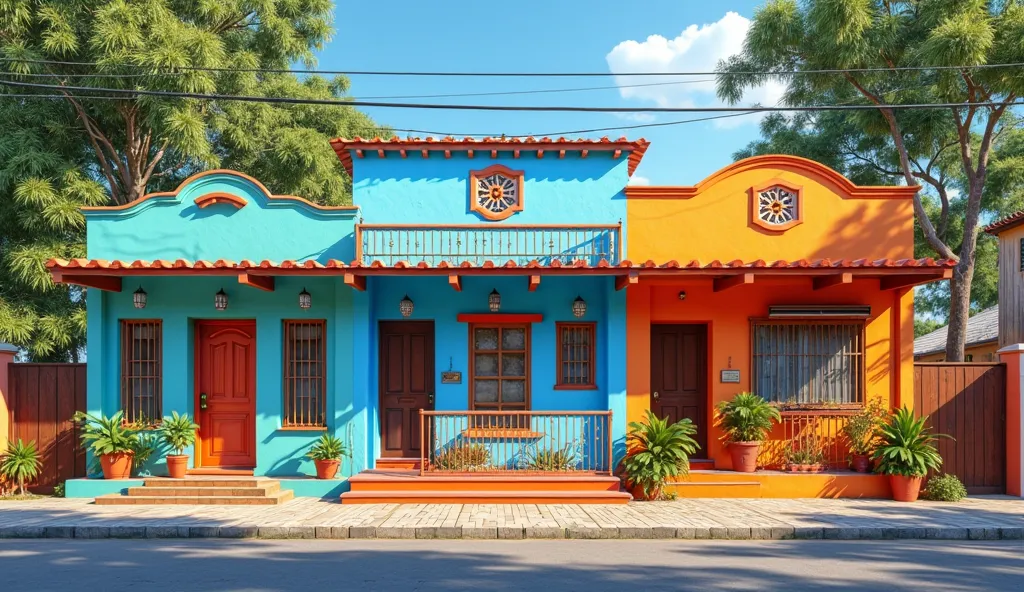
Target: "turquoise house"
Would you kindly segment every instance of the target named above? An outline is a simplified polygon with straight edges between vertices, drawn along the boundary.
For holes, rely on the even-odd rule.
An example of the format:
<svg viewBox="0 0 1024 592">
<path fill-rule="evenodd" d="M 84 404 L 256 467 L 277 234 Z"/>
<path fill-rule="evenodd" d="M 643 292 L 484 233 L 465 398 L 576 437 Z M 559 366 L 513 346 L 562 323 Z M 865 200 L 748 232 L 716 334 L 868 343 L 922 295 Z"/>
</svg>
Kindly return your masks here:
<svg viewBox="0 0 1024 592">
<path fill-rule="evenodd" d="M 298 495 L 328 496 L 348 490 L 347 478 L 375 467 L 427 467 L 431 470 L 519 470 L 554 461 L 562 469 L 610 472 L 626 430 L 626 299 L 623 287 L 634 280 L 625 257 L 626 184 L 648 145 L 644 141 L 539 139 L 361 139 L 332 141 L 332 146 L 353 178 L 353 206 L 324 208 L 294 196 L 275 195 L 257 180 L 235 171 L 212 170 L 188 178 L 173 192 L 148 195 L 126 206 L 86 208 L 87 259 L 49 262 L 54 281 L 88 286 L 88 406 L 90 413 L 110 415 L 121 409 L 130 418 L 148 422 L 176 411 L 192 414 L 201 426 L 188 466 L 195 474 L 248 474 L 277 477 Z M 351 451 L 337 480 L 317 481 L 306 451 L 324 432 L 340 437 Z M 126 484 L 88 479 L 68 483 L 68 496 L 91 496 L 121 489 Z M 166 475 L 162 454 L 156 454 L 143 472 Z"/>
</svg>

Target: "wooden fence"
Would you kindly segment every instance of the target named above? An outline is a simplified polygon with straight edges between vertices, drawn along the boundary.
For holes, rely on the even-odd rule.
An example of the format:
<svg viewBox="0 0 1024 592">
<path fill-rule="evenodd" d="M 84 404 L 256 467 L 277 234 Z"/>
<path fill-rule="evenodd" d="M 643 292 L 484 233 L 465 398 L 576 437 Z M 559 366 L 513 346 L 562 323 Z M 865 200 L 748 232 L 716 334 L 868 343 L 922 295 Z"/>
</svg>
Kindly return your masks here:
<svg viewBox="0 0 1024 592">
<path fill-rule="evenodd" d="M 31 489 L 38 493 L 52 493 L 54 486 L 68 479 L 84 477 L 86 473 L 86 460 L 84 450 L 80 445 L 72 418 L 76 411 L 86 409 L 86 364 L 10 364 L 9 369 L 9 404 L 11 417 L 9 439 L 14 440 L 35 441 L 40 451 L 43 465 L 41 475 Z"/>
<path fill-rule="evenodd" d="M 943 472 L 956 475 L 963 481 L 969 493 L 976 494 L 1004 493 L 1006 483 L 1006 431 L 1005 427 L 1006 395 L 1005 365 L 997 363 L 916 363 L 914 375 L 914 406 L 916 414 L 927 415 L 933 431 L 954 437 L 939 439 L 938 448 L 944 460 Z"/>
</svg>

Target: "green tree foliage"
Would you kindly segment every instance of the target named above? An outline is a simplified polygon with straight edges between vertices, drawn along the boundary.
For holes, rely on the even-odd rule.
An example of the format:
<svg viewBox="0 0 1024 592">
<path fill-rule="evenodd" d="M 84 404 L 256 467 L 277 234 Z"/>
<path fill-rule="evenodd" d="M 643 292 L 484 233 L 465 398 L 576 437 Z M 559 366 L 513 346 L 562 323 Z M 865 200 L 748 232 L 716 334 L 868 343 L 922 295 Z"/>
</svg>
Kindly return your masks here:
<svg viewBox="0 0 1024 592">
<path fill-rule="evenodd" d="M 1024 62 L 1024 4 L 1018 0 L 771 0 L 756 12 L 741 53 L 719 65 L 718 94 L 734 104 L 740 101 L 746 88 L 761 84 L 781 71 L 847 70 L 780 77 L 788 83 L 784 101 L 791 105 L 1012 102 L 1024 92 L 1024 75 L 1019 68 L 957 68 L 946 70 L 896 70 L 908 66 L 970 66 Z M 856 126 L 866 144 L 852 143 L 857 150 L 872 154 L 871 163 L 902 177 L 905 183 L 927 185 L 936 197 L 932 206 L 921 192 L 914 202 L 921 238 L 937 256 L 958 260 L 949 289 L 949 338 L 945 357 L 962 361 L 978 247 L 979 228 L 994 166 L 993 153 L 1003 134 L 1018 125 L 1004 104 L 946 109 L 895 110 L 885 107 L 849 113 L 842 123 Z M 849 72 L 863 67 L 880 69 L 872 72 Z M 950 188 L 957 188 L 960 198 L 954 199 Z M 954 167 L 960 167 L 955 180 L 951 176 Z M 846 139 L 844 126 L 837 132 Z"/>
<path fill-rule="evenodd" d="M 295 194 L 326 205 L 349 202 L 349 179 L 326 142 L 333 137 L 387 133 L 354 108 L 342 106 L 280 105 L 124 95 L 123 99 L 84 98 L 84 91 L 36 90 L 0 85 L 0 286 L 0 338 L 26 349 L 34 359 L 74 360 L 84 342 L 84 293 L 51 283 L 43 265 L 49 257 L 84 256 L 84 223 L 79 206 L 127 203 L 149 192 L 171 189 L 196 171 L 219 167 L 236 169 L 257 177 L 276 193 Z M 312 66 L 315 54 L 331 38 L 333 2 L 325 0 L 0 0 L 0 81 L 234 95 L 330 99 L 345 98 L 348 80 L 260 71 L 287 68 L 294 62 Z M 51 98 L 24 98 L 32 93 L 55 96 Z"/>
<path fill-rule="evenodd" d="M 945 325 L 944 323 L 936 319 L 922 318 L 915 318 L 914 325 L 914 334 L 915 338 L 928 334 Z"/>
</svg>

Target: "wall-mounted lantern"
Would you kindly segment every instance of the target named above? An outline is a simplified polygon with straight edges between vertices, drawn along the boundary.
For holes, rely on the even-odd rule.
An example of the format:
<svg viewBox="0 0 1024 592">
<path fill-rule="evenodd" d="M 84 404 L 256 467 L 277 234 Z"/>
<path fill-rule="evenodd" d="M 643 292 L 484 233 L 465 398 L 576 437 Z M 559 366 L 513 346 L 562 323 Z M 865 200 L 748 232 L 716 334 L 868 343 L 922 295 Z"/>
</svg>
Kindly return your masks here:
<svg viewBox="0 0 1024 592">
<path fill-rule="evenodd" d="M 215 294 L 215 306 L 216 310 L 221 311 L 225 311 L 228 307 L 228 296 L 222 288 Z"/>
<path fill-rule="evenodd" d="M 410 317 L 413 312 L 414 308 L 414 304 L 407 294 L 400 302 L 399 309 L 402 316 L 407 318 Z"/>
<path fill-rule="evenodd" d="M 133 304 L 136 309 L 142 309 L 146 307 L 147 301 L 147 294 L 140 286 L 133 294 Z"/>
<path fill-rule="evenodd" d="M 499 292 L 495 289 L 493 289 L 488 298 L 488 303 L 490 311 L 495 313 L 499 312 L 501 303 L 501 298 Z"/>
<path fill-rule="evenodd" d="M 572 305 L 572 311 L 575 317 L 579 318 L 583 317 L 586 313 L 587 309 L 587 304 L 581 296 L 577 296 Z"/>
<path fill-rule="evenodd" d="M 299 295 L 298 300 L 299 308 L 305 310 L 311 308 L 311 296 L 304 287 Z"/>
</svg>

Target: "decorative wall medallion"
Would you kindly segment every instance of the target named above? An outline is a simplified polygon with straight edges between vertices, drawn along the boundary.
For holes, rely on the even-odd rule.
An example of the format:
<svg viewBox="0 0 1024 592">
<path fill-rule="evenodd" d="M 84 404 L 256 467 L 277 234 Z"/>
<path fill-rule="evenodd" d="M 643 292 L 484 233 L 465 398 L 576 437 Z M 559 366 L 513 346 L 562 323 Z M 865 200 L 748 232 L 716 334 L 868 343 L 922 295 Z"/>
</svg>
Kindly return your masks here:
<svg viewBox="0 0 1024 592">
<path fill-rule="evenodd" d="M 470 210 L 490 220 L 503 220 L 515 213 L 523 210 L 523 171 L 515 171 L 501 165 L 494 165 L 482 170 L 470 172 Z"/>
<path fill-rule="evenodd" d="M 771 231 L 784 231 L 803 222 L 802 215 L 802 188 L 776 179 L 751 189 L 751 221 L 758 226 Z"/>
</svg>

